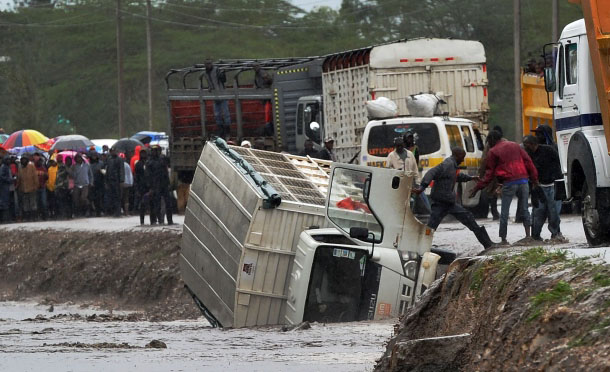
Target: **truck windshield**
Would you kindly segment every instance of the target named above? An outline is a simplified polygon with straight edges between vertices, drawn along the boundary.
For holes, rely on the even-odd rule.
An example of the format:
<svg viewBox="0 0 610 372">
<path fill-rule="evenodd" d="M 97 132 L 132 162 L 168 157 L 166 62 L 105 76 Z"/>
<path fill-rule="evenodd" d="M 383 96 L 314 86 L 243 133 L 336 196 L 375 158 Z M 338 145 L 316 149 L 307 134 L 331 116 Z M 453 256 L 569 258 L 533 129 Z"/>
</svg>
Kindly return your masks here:
<svg viewBox="0 0 610 372">
<path fill-rule="evenodd" d="M 368 197 L 370 188 L 375 186 L 371 184 L 371 173 L 362 171 L 336 167 L 333 171 L 332 181 L 330 187 L 330 198 L 327 210 L 327 216 L 336 227 L 348 234 L 351 227 L 363 227 L 368 229 L 370 233 L 374 234 L 374 238 L 369 238 L 369 241 L 382 242 L 383 228 L 371 209 L 368 203 Z"/>
<path fill-rule="evenodd" d="M 371 319 L 374 317 L 376 295 L 379 287 L 380 266 L 367 260 L 366 251 L 344 247 L 322 246 L 317 249 L 314 257 L 303 319 L 308 321 L 331 322 L 342 322 Z"/>
<path fill-rule="evenodd" d="M 415 140 L 419 150 L 419 155 L 426 155 L 440 150 L 440 139 L 437 126 L 433 123 L 411 123 L 407 124 L 390 124 L 374 126 L 370 130 L 367 144 L 368 154 L 374 156 L 385 157 L 394 150 L 393 141 L 395 137 L 403 136 L 410 128 L 414 133 Z"/>
</svg>

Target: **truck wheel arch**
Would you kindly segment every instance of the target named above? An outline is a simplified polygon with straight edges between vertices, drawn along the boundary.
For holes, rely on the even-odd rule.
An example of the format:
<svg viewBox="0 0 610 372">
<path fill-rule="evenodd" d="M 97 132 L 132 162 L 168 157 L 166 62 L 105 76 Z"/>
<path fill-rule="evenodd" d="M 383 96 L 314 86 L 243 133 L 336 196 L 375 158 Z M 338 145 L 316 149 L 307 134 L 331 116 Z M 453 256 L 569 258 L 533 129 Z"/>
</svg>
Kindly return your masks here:
<svg viewBox="0 0 610 372">
<path fill-rule="evenodd" d="M 567 169 L 568 175 L 568 187 L 572 196 L 581 190 L 586 179 L 587 184 L 592 186 L 597 185 L 597 177 L 595 171 L 595 164 L 589 142 L 582 132 L 577 132 L 572 135 L 568 149 Z M 594 190 L 590 190 L 591 200 L 593 207 L 596 203 Z"/>
</svg>

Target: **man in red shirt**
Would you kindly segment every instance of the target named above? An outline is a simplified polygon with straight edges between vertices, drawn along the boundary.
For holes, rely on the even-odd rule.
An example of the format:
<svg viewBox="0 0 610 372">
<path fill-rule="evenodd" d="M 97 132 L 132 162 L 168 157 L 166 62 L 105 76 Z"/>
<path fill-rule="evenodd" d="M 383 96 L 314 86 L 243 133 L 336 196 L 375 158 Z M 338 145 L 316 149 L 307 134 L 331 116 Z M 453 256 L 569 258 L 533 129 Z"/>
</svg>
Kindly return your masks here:
<svg viewBox="0 0 610 372">
<path fill-rule="evenodd" d="M 529 188 L 528 181 L 531 181 L 535 188 L 538 184 L 538 173 L 531 159 L 524 149 L 514 142 L 505 140 L 499 132 L 492 130 L 488 135 L 487 140 L 490 148 L 486 163 L 486 170 L 484 178 L 477 184 L 471 195 L 474 196 L 478 190 L 482 189 L 492 181 L 495 176 L 498 180 L 498 184 L 502 184 L 501 202 L 500 225 L 499 235 L 503 241 L 499 244 L 505 245 L 509 244 L 506 238 L 510 204 L 515 195 L 520 191 L 519 201 L 524 207 L 522 213 L 526 237 L 519 242 L 522 243 L 528 243 L 532 240 L 530 235 L 531 219 L 527 206 L 529 195 Z"/>
</svg>

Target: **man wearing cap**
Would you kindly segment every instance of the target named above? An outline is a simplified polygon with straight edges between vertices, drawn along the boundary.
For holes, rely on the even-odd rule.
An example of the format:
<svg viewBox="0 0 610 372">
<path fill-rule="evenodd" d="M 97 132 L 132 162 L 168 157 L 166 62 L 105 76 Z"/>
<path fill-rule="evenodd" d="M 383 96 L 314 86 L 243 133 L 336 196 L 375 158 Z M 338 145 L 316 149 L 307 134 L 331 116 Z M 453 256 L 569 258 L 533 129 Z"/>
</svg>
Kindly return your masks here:
<svg viewBox="0 0 610 372">
<path fill-rule="evenodd" d="M 247 148 L 251 148 L 252 147 L 251 142 L 247 140 L 243 140 L 241 143 L 241 147 Z"/>
<path fill-rule="evenodd" d="M 327 136 L 324 140 L 324 148 L 320 151 L 319 156 L 320 159 L 333 161 L 334 162 L 338 161 L 337 160 L 336 154 L 333 149 L 334 144 L 334 140 L 331 136 Z"/>
</svg>

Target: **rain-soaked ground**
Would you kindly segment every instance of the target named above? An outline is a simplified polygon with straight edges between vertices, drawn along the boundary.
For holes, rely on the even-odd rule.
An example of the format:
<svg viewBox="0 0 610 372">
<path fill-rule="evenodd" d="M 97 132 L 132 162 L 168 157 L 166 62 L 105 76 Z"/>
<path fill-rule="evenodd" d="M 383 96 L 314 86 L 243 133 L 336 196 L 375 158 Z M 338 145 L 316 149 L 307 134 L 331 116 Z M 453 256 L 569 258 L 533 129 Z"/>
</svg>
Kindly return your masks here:
<svg viewBox="0 0 610 372">
<path fill-rule="evenodd" d="M 122 320 L 104 320 L 112 317 L 107 312 L 70 306 L 55 305 L 53 312 L 48 312 L 49 306 L 32 303 L 1 302 L 0 307 L 0 370 L 5 371 L 126 371 L 234 371 L 238 370 L 257 371 L 368 371 L 372 369 L 376 359 L 380 357 L 385 343 L 391 336 L 395 321 L 343 323 L 325 325 L 313 323 L 311 329 L 282 332 L 281 327 L 224 330 L 210 327 L 205 319 L 164 322 L 134 322 Z M 167 348 L 145 348 L 154 339 L 166 344 Z M 116 319 L 125 314 L 114 312 Z"/>
</svg>

